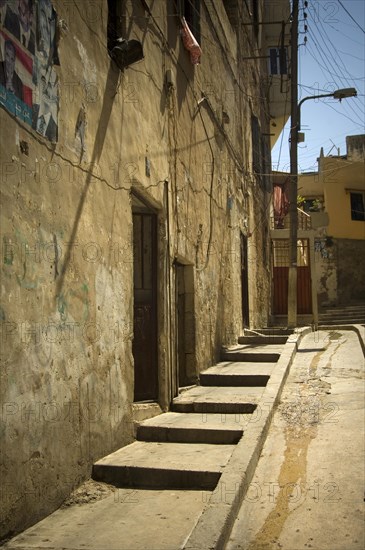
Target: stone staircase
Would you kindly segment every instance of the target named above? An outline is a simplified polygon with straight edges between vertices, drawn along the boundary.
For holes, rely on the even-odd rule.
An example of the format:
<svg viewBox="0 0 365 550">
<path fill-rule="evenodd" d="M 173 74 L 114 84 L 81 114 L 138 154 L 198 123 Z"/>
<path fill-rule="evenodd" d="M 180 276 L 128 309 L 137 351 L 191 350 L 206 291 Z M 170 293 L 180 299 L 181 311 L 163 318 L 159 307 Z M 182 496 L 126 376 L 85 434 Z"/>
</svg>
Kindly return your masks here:
<svg viewBox="0 0 365 550">
<path fill-rule="evenodd" d="M 200 374 L 200 386 L 181 389 L 180 395 L 173 401 L 171 411 L 137 423 L 135 442 L 105 457 L 94 464 L 93 473 L 94 480 L 107 481 L 110 485 L 89 480 L 70 495 L 70 501 L 46 518 L 34 525 L 5 544 L 5 548 L 15 550 L 35 549 L 72 550 L 76 548 L 100 549 L 169 550 L 176 548 L 188 550 L 225 548 L 233 522 L 248 491 L 278 402 L 303 332 L 299 330 L 293 334 L 283 329 L 270 328 L 262 331 L 247 331 L 234 348 L 224 350 L 220 362 Z"/>
<path fill-rule="evenodd" d="M 324 308 L 319 315 L 319 325 L 327 326 L 352 324 L 365 324 L 365 304 L 354 305 L 333 307 Z"/>
<path fill-rule="evenodd" d="M 266 329 L 260 333 L 248 331 L 240 338 L 237 346 L 224 350 L 220 362 L 200 374 L 200 385 L 185 390 L 173 400 L 171 412 L 167 412 L 138 424 L 135 442 L 103 458 L 93 465 L 93 479 L 121 487 L 164 489 L 189 489 L 214 490 L 228 461 L 237 444 L 244 435 L 246 426 L 250 421 L 290 332 L 276 329 Z"/>
</svg>

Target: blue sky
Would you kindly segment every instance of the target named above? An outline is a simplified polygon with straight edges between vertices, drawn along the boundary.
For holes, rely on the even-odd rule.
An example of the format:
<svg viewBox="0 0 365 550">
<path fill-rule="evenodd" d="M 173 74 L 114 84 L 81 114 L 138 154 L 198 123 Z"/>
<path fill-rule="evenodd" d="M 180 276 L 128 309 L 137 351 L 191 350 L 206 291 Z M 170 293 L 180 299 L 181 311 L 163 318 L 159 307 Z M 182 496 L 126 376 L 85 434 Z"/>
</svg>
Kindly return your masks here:
<svg viewBox="0 0 365 550">
<path fill-rule="evenodd" d="M 305 134 L 305 141 L 298 146 L 298 172 L 312 171 L 317 169 L 317 160 L 322 146 L 325 154 L 338 154 L 338 147 L 341 154 L 346 154 L 346 135 L 365 134 L 365 33 L 365 0 L 308 0 L 308 7 L 304 9 L 304 1 L 300 0 L 299 45 L 299 87 L 298 96 L 300 101 L 303 97 L 325 93 L 341 88 L 356 87 L 359 97 L 344 100 L 340 102 L 331 98 L 306 101 L 301 108 L 301 129 Z M 290 119 L 272 152 L 273 170 L 290 171 L 289 143 Z M 309 28 L 304 34 L 304 24 Z M 305 35 L 308 40 L 304 47 Z M 305 22 L 304 12 L 308 14 Z"/>
</svg>

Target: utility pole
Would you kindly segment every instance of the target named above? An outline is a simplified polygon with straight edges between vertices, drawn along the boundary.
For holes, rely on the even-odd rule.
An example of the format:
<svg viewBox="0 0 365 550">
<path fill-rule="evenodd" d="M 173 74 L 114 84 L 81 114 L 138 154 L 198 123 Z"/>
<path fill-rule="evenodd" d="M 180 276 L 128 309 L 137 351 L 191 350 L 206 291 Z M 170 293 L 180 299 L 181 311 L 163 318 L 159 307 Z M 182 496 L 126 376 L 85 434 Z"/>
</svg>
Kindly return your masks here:
<svg viewBox="0 0 365 550">
<path fill-rule="evenodd" d="M 297 232 L 298 220 L 297 205 L 298 183 L 298 112 L 298 10 L 298 6 L 299 0 L 292 0 L 292 7 L 291 46 L 291 121 L 290 144 L 290 164 L 289 211 L 290 227 L 289 240 L 289 263 L 288 286 L 288 327 L 295 328 L 297 324 Z"/>
</svg>

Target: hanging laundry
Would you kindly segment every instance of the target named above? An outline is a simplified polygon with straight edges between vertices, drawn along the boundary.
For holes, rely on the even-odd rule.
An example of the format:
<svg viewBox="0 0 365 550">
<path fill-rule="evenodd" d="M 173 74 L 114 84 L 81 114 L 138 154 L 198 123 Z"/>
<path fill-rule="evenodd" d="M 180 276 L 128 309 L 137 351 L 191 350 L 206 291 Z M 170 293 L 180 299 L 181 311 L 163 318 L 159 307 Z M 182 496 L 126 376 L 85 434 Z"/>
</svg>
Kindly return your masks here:
<svg viewBox="0 0 365 550">
<path fill-rule="evenodd" d="M 197 41 L 191 31 L 184 17 L 182 17 L 181 20 L 182 26 L 181 33 L 182 39 L 185 49 L 189 51 L 190 55 L 191 63 L 195 65 L 199 64 L 202 53 L 202 51 Z"/>
<path fill-rule="evenodd" d="M 289 202 L 287 194 L 288 180 L 286 180 L 284 184 L 274 184 L 273 191 L 273 204 L 274 210 L 275 228 L 284 228 L 284 219 L 289 210 Z"/>
</svg>

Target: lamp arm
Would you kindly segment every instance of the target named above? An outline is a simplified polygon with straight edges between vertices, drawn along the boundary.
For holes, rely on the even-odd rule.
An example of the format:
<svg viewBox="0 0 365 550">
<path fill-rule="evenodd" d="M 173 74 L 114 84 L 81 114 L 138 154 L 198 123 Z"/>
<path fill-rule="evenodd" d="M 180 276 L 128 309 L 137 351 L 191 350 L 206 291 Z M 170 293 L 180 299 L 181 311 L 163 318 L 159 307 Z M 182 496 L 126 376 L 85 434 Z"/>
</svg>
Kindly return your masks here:
<svg viewBox="0 0 365 550">
<path fill-rule="evenodd" d="M 319 99 L 328 97 L 332 97 L 335 95 L 332 93 L 327 93 L 329 94 L 324 94 L 313 96 L 308 96 L 304 98 L 299 102 L 297 107 L 298 111 L 297 117 L 298 123 L 298 132 L 301 128 L 301 107 L 304 102 L 311 99 Z"/>
</svg>

